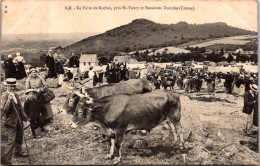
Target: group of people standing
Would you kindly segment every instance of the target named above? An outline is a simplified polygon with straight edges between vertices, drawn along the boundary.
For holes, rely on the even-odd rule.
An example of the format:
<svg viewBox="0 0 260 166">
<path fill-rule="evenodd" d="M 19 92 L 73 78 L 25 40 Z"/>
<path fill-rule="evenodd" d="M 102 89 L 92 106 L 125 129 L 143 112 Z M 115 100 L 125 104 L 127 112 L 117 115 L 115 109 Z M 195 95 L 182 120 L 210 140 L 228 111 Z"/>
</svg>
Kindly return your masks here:
<svg viewBox="0 0 260 166">
<path fill-rule="evenodd" d="M 106 73 L 108 83 L 117 83 L 121 81 L 121 80 L 125 81 L 129 79 L 129 72 L 127 68 L 126 69 L 126 64 L 120 63 L 109 63 L 111 64 L 107 64 Z"/>
<path fill-rule="evenodd" d="M 20 53 L 16 53 L 16 58 L 15 56 L 14 60 L 11 54 L 8 55 L 8 59 L 4 61 L 5 74 L 5 78 L 17 78 L 15 79 L 20 80 L 26 77 L 28 77 L 27 76 L 24 65 L 25 64 L 25 60 L 24 59 L 21 55 Z"/>
<path fill-rule="evenodd" d="M 46 66 L 48 69 L 48 73 L 46 79 L 49 78 L 57 78 L 58 76 L 58 80 L 59 86 L 61 86 L 63 82 L 64 78 L 64 74 L 67 74 L 64 69 L 64 65 L 61 59 L 62 58 L 58 56 L 56 60 L 56 62 L 53 56 L 53 51 L 51 50 L 49 50 L 46 56 L 46 61 L 45 59 Z M 69 62 L 69 66 L 74 69 L 73 70 L 72 77 L 77 75 L 79 66 L 79 60 L 77 56 L 76 57 L 75 52 L 73 49 Z M 71 78 L 71 73 L 69 73 L 69 78 Z M 69 70 L 68 72 L 70 72 Z"/>
</svg>

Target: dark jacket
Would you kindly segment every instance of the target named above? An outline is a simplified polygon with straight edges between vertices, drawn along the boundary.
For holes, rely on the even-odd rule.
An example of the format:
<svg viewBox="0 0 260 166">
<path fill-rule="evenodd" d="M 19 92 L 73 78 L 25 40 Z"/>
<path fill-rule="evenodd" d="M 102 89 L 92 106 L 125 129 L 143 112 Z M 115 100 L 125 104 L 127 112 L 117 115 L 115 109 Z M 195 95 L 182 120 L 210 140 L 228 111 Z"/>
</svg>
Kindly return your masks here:
<svg viewBox="0 0 260 166">
<path fill-rule="evenodd" d="M 4 63 L 5 70 L 5 74 L 6 78 L 16 78 L 16 72 L 17 74 L 16 70 L 16 67 L 14 63 L 13 64 L 13 60 L 14 59 L 11 58 L 7 59 Z"/>
<path fill-rule="evenodd" d="M 70 67 L 79 67 L 79 61 L 78 57 L 74 55 L 74 57 L 73 55 L 70 59 L 69 65 L 70 63 Z"/>
<path fill-rule="evenodd" d="M 253 120 L 253 125 L 258 126 L 258 93 L 256 96 L 256 102 L 254 106 Z"/>
<path fill-rule="evenodd" d="M 64 74 L 63 64 L 62 63 L 58 61 L 59 62 L 56 62 L 55 66 L 55 70 L 57 74 Z"/>
<path fill-rule="evenodd" d="M 67 79 L 70 80 L 73 78 L 73 74 L 69 71 L 65 74 L 65 77 L 69 78 Z"/>
<path fill-rule="evenodd" d="M 19 116 L 20 120 L 25 121 L 27 120 L 27 118 L 24 112 L 23 108 L 19 99 L 19 96 L 15 93 L 14 93 L 17 100 L 17 104 L 12 100 L 8 101 L 9 92 L 5 92 L 2 94 L 1 101 L 1 109 L 4 115 L 4 125 L 9 127 L 16 128 L 16 127 L 19 123 L 20 125 L 18 117 Z M 17 109 L 17 114 L 16 112 Z M 16 111 L 15 109 L 16 107 Z M 17 115 L 18 112 L 18 116 Z"/>
<path fill-rule="evenodd" d="M 256 97 L 251 95 L 250 91 L 246 91 L 248 92 L 245 92 L 244 97 L 244 102 L 243 113 L 250 114 L 251 114 L 254 108 L 255 108 L 255 104 L 254 102 L 256 99 Z"/>
<path fill-rule="evenodd" d="M 35 99 L 29 100 L 31 99 L 27 99 L 24 104 L 24 110 L 27 116 L 28 117 L 32 119 L 35 119 L 40 117 L 40 111 L 37 100 Z"/>
<path fill-rule="evenodd" d="M 45 62 L 47 67 L 48 67 L 48 68 L 53 70 L 54 68 L 54 63 L 55 65 L 53 56 L 51 56 L 47 55 L 46 58 Z"/>
</svg>

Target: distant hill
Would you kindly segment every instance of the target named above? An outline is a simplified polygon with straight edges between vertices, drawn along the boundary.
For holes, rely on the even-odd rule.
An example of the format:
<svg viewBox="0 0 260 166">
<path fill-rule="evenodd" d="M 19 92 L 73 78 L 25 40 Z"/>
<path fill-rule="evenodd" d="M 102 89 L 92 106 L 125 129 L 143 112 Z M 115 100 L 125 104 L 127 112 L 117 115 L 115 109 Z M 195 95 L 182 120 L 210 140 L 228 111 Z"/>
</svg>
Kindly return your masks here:
<svg viewBox="0 0 260 166">
<path fill-rule="evenodd" d="M 135 19 L 131 23 L 113 29 L 105 32 L 105 33 L 89 37 L 75 43 L 64 48 L 60 47 L 55 49 L 66 55 L 70 54 L 71 50 L 75 50 L 79 53 L 91 53 L 106 54 L 124 51 L 125 52 L 134 51 L 140 49 L 159 47 L 174 46 L 191 41 L 203 39 L 215 38 L 232 36 L 241 35 L 254 35 L 258 33 L 246 30 L 229 26 L 227 24 L 219 22 L 218 23 L 198 24 L 189 24 L 185 22 L 180 22 L 176 24 L 158 24 L 146 19 Z"/>
</svg>

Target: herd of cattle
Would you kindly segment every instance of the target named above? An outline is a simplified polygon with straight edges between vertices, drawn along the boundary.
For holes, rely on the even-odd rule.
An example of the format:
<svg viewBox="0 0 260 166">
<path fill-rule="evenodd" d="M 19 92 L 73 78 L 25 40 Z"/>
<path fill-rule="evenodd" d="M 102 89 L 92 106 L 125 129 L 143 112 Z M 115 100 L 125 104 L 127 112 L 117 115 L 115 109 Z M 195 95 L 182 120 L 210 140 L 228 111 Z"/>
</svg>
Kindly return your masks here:
<svg viewBox="0 0 260 166">
<path fill-rule="evenodd" d="M 152 92 L 153 86 L 147 79 L 133 79 L 128 81 L 91 88 L 86 90 L 86 94 L 78 90 L 72 90 L 67 96 L 66 101 L 63 107 L 66 111 L 74 115 L 72 120 L 78 125 L 82 125 L 90 122 L 98 124 L 104 132 L 107 137 L 110 141 L 110 148 L 108 158 L 114 158 L 114 163 L 117 163 L 121 161 L 121 150 L 123 137 L 128 132 L 132 130 L 145 130 L 149 132 L 152 128 L 158 126 L 161 122 L 166 121 L 171 131 L 175 143 L 177 142 L 179 136 L 179 147 L 184 149 L 184 142 L 182 134 L 182 127 L 180 122 L 181 116 L 181 104 L 179 95 L 176 94 L 170 91 L 156 91 Z"/>
</svg>

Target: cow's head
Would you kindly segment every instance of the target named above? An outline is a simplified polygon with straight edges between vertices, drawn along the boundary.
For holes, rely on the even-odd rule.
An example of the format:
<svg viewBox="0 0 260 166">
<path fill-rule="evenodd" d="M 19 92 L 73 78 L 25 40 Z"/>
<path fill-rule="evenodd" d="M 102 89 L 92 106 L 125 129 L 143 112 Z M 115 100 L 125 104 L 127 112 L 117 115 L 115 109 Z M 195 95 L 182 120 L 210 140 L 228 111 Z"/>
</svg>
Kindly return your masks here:
<svg viewBox="0 0 260 166">
<path fill-rule="evenodd" d="M 70 91 L 67 93 L 67 97 L 66 101 L 63 106 L 63 109 L 66 110 L 67 113 L 71 113 L 73 114 L 75 112 L 76 106 L 79 101 L 80 97 L 72 91 Z"/>
<path fill-rule="evenodd" d="M 80 99 L 79 100 L 76 107 L 73 118 L 73 121 L 78 124 L 85 124 L 91 121 L 92 116 L 93 104 L 94 101 L 93 98 L 87 95 L 85 95 L 79 94 Z"/>
</svg>

